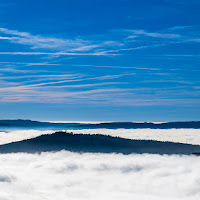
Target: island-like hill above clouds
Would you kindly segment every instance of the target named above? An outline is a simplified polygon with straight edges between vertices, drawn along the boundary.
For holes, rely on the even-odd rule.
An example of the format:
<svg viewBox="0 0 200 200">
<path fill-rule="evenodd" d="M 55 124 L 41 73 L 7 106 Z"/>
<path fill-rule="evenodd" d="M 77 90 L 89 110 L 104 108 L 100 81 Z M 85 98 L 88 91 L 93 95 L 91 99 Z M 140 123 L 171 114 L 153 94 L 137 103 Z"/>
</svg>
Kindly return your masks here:
<svg viewBox="0 0 200 200">
<path fill-rule="evenodd" d="M 114 137 L 102 135 L 94 135 L 76 134 L 64 132 L 57 132 L 51 135 L 44 135 L 34 138 L 17 142 L 12 143 L 3 145 L 0 145 L 0 153 L 14 153 L 18 152 L 35 153 L 54 151 L 66 150 L 74 152 L 85 153 L 83 152 L 102 153 L 120 153 L 124 154 L 139 153 L 162 154 L 182 154 L 186 155 L 193 154 L 200 154 L 200 145 L 192 145 L 179 143 L 165 142 L 154 141 L 140 140 L 133 140 Z"/>
<path fill-rule="evenodd" d="M 48 127 L 63 128 L 67 128 L 71 127 L 84 129 L 91 128 L 89 129 L 102 128 L 112 129 L 123 128 L 127 129 L 134 128 L 144 128 L 159 129 L 180 128 L 193 128 L 197 129 L 200 128 L 200 121 L 195 121 L 175 122 L 164 122 L 160 123 L 146 122 L 140 122 L 142 123 L 134 122 L 114 122 L 94 123 L 59 123 L 53 122 L 55 123 L 49 122 L 42 122 L 38 121 L 26 120 L 19 119 L 17 120 L 0 120 L 0 127 Z"/>
</svg>

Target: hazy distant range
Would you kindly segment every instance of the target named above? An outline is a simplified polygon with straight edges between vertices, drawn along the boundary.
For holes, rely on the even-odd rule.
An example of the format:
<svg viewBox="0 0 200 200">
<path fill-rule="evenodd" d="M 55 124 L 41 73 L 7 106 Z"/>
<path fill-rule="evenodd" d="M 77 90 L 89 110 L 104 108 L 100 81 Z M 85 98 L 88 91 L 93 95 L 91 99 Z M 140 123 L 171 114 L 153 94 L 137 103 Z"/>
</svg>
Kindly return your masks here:
<svg viewBox="0 0 200 200">
<path fill-rule="evenodd" d="M 143 128 L 160 129 L 164 129 L 177 128 L 175 129 L 184 128 L 190 128 L 199 129 L 200 127 L 200 121 L 196 121 L 176 122 L 164 122 L 160 123 L 146 122 L 140 122 L 142 123 L 134 122 L 113 122 L 93 123 L 62 123 L 44 122 L 28 120 L 17 119 L 19 120 L 0 120 L 0 127 L 21 127 L 28 128 L 32 127 L 45 128 L 49 127 L 52 128 L 62 128 L 85 129 L 89 129 L 87 128 L 94 129 L 98 128 L 115 129 L 121 128 L 128 129 L 134 129 L 132 128 L 138 129 Z"/>
</svg>

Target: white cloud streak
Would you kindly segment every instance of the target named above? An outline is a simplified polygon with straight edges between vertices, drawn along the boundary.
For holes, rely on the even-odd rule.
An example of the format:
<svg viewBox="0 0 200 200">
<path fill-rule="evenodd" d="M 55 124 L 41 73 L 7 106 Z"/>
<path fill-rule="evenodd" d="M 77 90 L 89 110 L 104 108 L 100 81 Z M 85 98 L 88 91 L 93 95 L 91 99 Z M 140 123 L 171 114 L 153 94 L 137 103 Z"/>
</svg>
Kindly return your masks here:
<svg viewBox="0 0 200 200">
<path fill-rule="evenodd" d="M 128 32 L 132 33 L 136 35 L 141 35 L 150 37 L 159 38 L 166 38 L 168 39 L 178 38 L 182 37 L 178 34 L 162 33 L 152 32 L 148 32 L 144 30 L 125 30 Z M 127 38 L 131 38 L 135 36 L 133 35 L 134 36 L 130 36 Z"/>
<path fill-rule="evenodd" d="M 101 56 L 108 55 L 112 56 L 119 55 L 121 54 L 108 54 L 105 52 L 88 53 L 77 53 L 61 52 L 0 52 L 0 55 L 47 55 L 62 56 Z"/>
<path fill-rule="evenodd" d="M 114 33 L 118 33 L 124 35 L 122 36 L 126 35 L 125 40 L 127 45 L 128 43 L 129 47 L 130 48 L 123 48 L 115 50 L 106 50 L 107 53 L 125 51 L 130 51 L 151 48 L 155 48 L 164 46 L 168 45 L 172 45 L 180 43 L 197 43 L 197 46 L 200 41 L 199 34 L 199 30 L 197 26 L 175 26 L 177 27 L 166 28 L 168 29 L 159 30 L 154 32 L 146 30 L 138 29 L 122 29 L 114 30 Z"/>
<path fill-rule="evenodd" d="M 53 66 L 62 65 L 57 63 L 52 63 L 42 62 L 38 63 L 24 62 L 0 62 L 0 64 L 5 64 L 18 65 L 33 66 Z"/>
<path fill-rule="evenodd" d="M 32 49 L 39 49 L 39 51 L 28 51 L 22 52 L 18 51 L 14 52 L 0 52 L 0 55 L 35 55 L 39 56 L 46 55 L 49 57 L 70 56 L 105 56 L 109 55 L 112 56 L 121 55 L 120 52 L 123 51 L 126 55 L 126 51 L 130 51 L 141 50 L 149 48 L 156 48 L 161 47 L 167 45 L 172 45 L 178 43 L 199 43 L 200 41 L 199 34 L 194 34 L 196 30 L 191 30 L 190 31 L 191 27 L 184 27 L 174 27 L 162 30 L 156 32 L 152 32 L 147 30 L 137 29 L 121 29 L 113 31 L 116 33 L 123 33 L 117 41 L 107 40 L 109 41 L 99 41 L 85 40 L 78 38 L 71 39 L 67 39 L 52 37 L 47 37 L 39 35 L 33 35 L 27 32 L 22 32 L 15 30 L 11 30 L 4 28 L 0 28 L 0 32 L 5 36 L 0 36 L 0 40 L 7 40 L 12 43 L 21 44 L 29 47 Z M 148 44 L 143 42 L 144 39 L 150 43 Z M 45 49 L 46 51 L 41 51 L 41 49 Z M 133 44 L 137 41 L 137 45 Z M 125 46 L 125 48 L 121 48 L 121 46 Z M 128 35 L 125 38 L 124 34 Z M 46 50 L 52 51 L 50 52 Z"/>
<path fill-rule="evenodd" d="M 86 46 L 88 47 L 88 50 L 95 48 L 96 47 L 87 44 L 90 42 L 79 39 L 73 39 L 75 40 L 69 39 L 65 39 L 49 37 L 45 37 L 38 35 L 33 35 L 27 32 L 22 32 L 15 30 L 11 30 L 4 28 L 0 28 L 0 32 L 5 33 L 3 34 L 11 35 L 11 37 L 2 37 L 2 39 L 6 39 L 13 43 L 16 43 L 30 46 L 32 49 L 45 48 L 43 49 L 65 50 L 63 49 L 71 50 L 74 48 L 82 48 Z"/>
<path fill-rule="evenodd" d="M 21 32 L 17 30 L 11 30 L 4 28 L 0 28 L 0 32 L 6 36 L 0 36 L 0 40 L 7 40 L 12 43 L 19 44 L 30 47 L 32 49 L 43 49 L 47 50 L 56 51 L 56 52 L 6 52 L 0 52 L 1 55 L 38 55 L 59 56 L 77 56 L 82 55 L 86 56 L 95 55 L 106 55 L 105 53 L 101 52 L 101 48 L 117 47 L 123 45 L 117 41 L 93 41 L 77 38 L 70 39 L 66 39 L 54 37 L 47 37 L 39 35 L 33 35 L 27 32 Z"/>
<path fill-rule="evenodd" d="M 10 75 L 4 76 L 1 74 L 0 102 L 29 102 L 52 103 L 68 103 L 72 104 L 80 102 L 88 104 L 115 105 L 143 106 L 154 105 L 196 105 L 199 99 L 185 98 L 182 95 L 184 91 L 177 93 L 178 87 L 164 88 L 151 88 L 147 87 L 131 88 L 127 87 L 131 77 L 135 77 L 136 73 L 109 74 L 102 76 L 91 76 L 83 74 L 64 73 L 52 74 L 46 70 L 44 74 L 31 74 L 33 70 L 22 70 L 22 72 L 30 74 L 20 75 Z M 21 70 L 1 68 L 0 71 L 4 72 L 5 69 L 7 72 L 22 73 Z M 191 92 L 186 94 L 192 97 L 199 94 L 195 91 L 195 95 Z M 174 81 L 183 84 L 189 84 L 189 83 L 178 81 Z M 128 81 L 124 82 L 124 77 L 129 77 Z M 147 68 L 139 68 L 135 67 L 134 69 L 149 69 Z M 113 79 L 119 79 L 116 81 L 110 81 Z M 157 68 L 152 68 L 152 70 L 157 70 Z M 113 66 L 104 66 L 108 68 Z M 152 95 L 152 91 L 154 91 L 154 95 Z M 98 67 L 104 67 L 103 65 Z M 169 92 L 171 96 L 168 96 Z"/>
<path fill-rule="evenodd" d="M 118 81 L 113 82 L 112 79 L 118 79 L 125 76 L 134 76 L 136 73 L 129 73 L 109 75 L 99 76 L 90 76 L 82 74 L 73 74 L 68 73 L 54 74 L 49 74 L 46 73 L 42 74 L 31 74 L 22 76 L 20 75 L 10 75 L 4 76 L 0 75 L 1 79 L 2 79 L 1 83 L 0 94 L 0 102 L 41 102 L 45 103 L 49 102 L 54 103 L 63 102 L 67 103 L 72 102 L 76 102 L 84 99 L 84 101 L 90 100 L 95 101 L 95 95 L 103 95 L 109 96 L 118 93 L 122 94 L 118 96 L 125 95 L 123 94 L 129 92 L 133 89 L 127 88 L 123 88 L 115 87 L 115 85 L 126 84 L 126 83 Z M 9 72 L 13 72 L 11 69 Z M 31 73 L 31 70 L 28 71 Z"/>
<path fill-rule="evenodd" d="M 114 66 L 110 65 L 111 66 L 107 65 L 82 65 L 78 64 L 80 65 L 74 65 L 72 66 L 85 67 L 89 67 L 104 68 L 112 68 L 116 69 L 114 68 L 125 69 L 130 69 L 145 70 L 150 70 L 154 71 L 156 70 L 160 70 L 160 68 L 148 67 L 137 67 L 131 66 L 133 67 L 129 66 L 118 66 L 112 65 Z"/>
</svg>

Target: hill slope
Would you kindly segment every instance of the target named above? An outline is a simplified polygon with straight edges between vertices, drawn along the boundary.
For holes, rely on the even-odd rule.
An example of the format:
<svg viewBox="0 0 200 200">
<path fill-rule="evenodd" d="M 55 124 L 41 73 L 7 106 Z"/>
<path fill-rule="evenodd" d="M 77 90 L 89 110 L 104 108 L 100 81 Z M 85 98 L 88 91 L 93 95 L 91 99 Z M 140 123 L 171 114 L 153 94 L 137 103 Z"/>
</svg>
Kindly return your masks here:
<svg viewBox="0 0 200 200">
<path fill-rule="evenodd" d="M 125 139 L 114 137 L 102 135 L 93 135 L 75 134 L 63 132 L 56 132 L 55 134 L 49 135 L 43 135 L 36 138 L 26 140 L 12 143 L 4 145 L 0 145 L 0 153 L 5 153 L 24 152 L 33 153 L 47 151 L 59 151 L 64 149 L 75 152 L 89 152 L 110 153 L 114 152 L 115 153 L 121 153 L 125 154 L 136 153 L 142 153 L 165 154 L 185 154 L 200 153 L 200 145 L 193 145 L 177 143 L 167 142 L 152 141 L 142 140 L 135 140 Z"/>
</svg>

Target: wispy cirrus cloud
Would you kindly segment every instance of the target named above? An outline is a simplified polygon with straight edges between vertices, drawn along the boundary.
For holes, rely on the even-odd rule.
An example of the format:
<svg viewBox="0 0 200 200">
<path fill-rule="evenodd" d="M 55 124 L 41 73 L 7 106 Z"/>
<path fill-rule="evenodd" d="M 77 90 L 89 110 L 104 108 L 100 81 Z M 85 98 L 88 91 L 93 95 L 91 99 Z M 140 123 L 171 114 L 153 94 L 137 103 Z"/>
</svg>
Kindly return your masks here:
<svg viewBox="0 0 200 200">
<path fill-rule="evenodd" d="M 81 53 L 77 52 L 73 53 L 67 52 L 0 52 L 0 55 L 46 55 L 61 56 L 89 56 L 93 55 L 94 56 L 109 55 L 121 55 L 119 54 L 107 54 L 109 53 L 102 51 L 104 52 L 99 51 L 101 52 L 87 53 Z"/>
<path fill-rule="evenodd" d="M 112 30 L 112 33 L 115 34 L 121 35 L 124 39 L 125 48 L 121 48 L 108 50 L 103 51 L 106 53 L 115 53 L 119 52 L 120 54 L 121 50 L 125 55 L 127 51 L 146 50 L 150 48 L 161 48 L 166 46 L 169 45 L 173 46 L 174 45 L 183 43 L 184 44 L 188 44 L 199 45 L 200 41 L 200 37 L 199 26 L 195 25 L 197 26 L 179 26 L 171 27 L 159 30 L 153 31 L 141 29 L 122 29 Z"/>
<path fill-rule="evenodd" d="M 105 55 L 105 53 L 101 53 L 101 48 L 106 48 L 124 45 L 120 43 L 121 42 L 110 40 L 101 41 L 95 40 L 90 40 L 82 39 L 78 37 L 68 39 L 64 38 L 53 37 L 49 37 L 41 35 L 34 35 L 28 32 L 23 32 L 16 30 L 11 30 L 4 28 L 0 28 L 0 33 L 4 35 L 0 35 L 0 40 L 7 40 L 12 43 L 24 45 L 28 47 L 30 47 L 30 49 L 43 49 L 52 51 L 50 52 L 1 52 L 0 54 L 7 55 L 49 55 L 53 56 L 68 55 Z"/>
<path fill-rule="evenodd" d="M 49 37 L 41 35 L 34 35 L 30 33 L 26 32 L 22 32 L 17 30 L 11 30 L 4 28 L 0 28 L 0 34 L 1 32 L 0 40 L 7 40 L 12 43 L 19 44 L 26 46 L 33 50 L 40 50 L 38 51 L 16 51 L 0 52 L 0 55 L 30 55 L 55 57 L 64 56 L 94 56 L 121 55 L 122 51 L 124 55 L 128 51 L 145 50 L 149 48 L 162 48 L 162 46 L 171 45 L 181 43 L 199 43 L 200 41 L 199 33 L 195 26 L 177 26 L 161 30 L 155 31 L 151 31 L 140 29 L 122 29 L 114 30 L 105 34 L 103 39 L 97 40 L 98 36 L 91 39 L 83 39 L 80 37 L 76 38 L 64 39 L 66 38 Z M 116 40 L 112 40 L 113 34 L 118 36 Z"/>
<path fill-rule="evenodd" d="M 33 66 L 55 66 L 60 65 L 62 64 L 55 63 L 41 62 L 0 62 L 0 64 L 4 64 L 17 65 Z"/>
<path fill-rule="evenodd" d="M 29 102 L 52 103 L 68 103 L 72 104 L 80 102 L 88 104 L 114 105 L 118 105 L 125 106 L 123 105 L 135 106 L 170 105 L 197 105 L 200 99 L 196 98 L 192 98 L 192 94 L 187 95 L 191 98 L 185 98 L 182 96 L 184 93 L 184 89 L 182 92 L 178 92 L 177 87 L 167 88 L 126 88 L 128 87 L 122 88 L 122 82 L 110 82 L 109 77 L 103 77 L 104 82 L 99 82 L 85 83 L 83 79 L 79 79 L 80 83 L 76 84 L 73 84 L 73 80 L 56 81 L 44 83 L 28 84 L 13 86 L 6 87 L 6 85 L 2 88 L 0 90 L 1 93 L 0 102 Z M 96 80 L 101 80 L 102 78 L 97 77 Z M 198 95 L 196 91 L 194 95 Z M 118 85 L 120 87 L 114 87 Z"/>
<path fill-rule="evenodd" d="M 50 37 L 46 37 L 38 35 L 33 35 L 27 32 L 22 32 L 15 30 L 11 30 L 4 28 L 0 28 L 0 32 L 7 35 L 12 35 L 9 37 L 1 37 L 0 39 L 6 39 L 13 43 L 16 43 L 30 46 L 33 49 L 42 49 L 61 50 L 68 50 L 73 51 L 73 48 L 80 48 L 87 47 L 88 43 L 89 45 L 88 50 L 91 50 L 89 49 L 94 48 L 94 46 L 91 46 L 90 42 L 80 39 L 66 39 Z"/>
<path fill-rule="evenodd" d="M 133 38 L 131 37 L 135 38 L 135 37 L 140 35 L 145 36 L 157 38 L 168 38 L 166 39 L 180 38 L 181 36 L 181 35 L 173 33 L 164 33 L 150 32 L 143 30 L 124 30 L 135 35 L 128 36 L 128 38 Z"/>
<path fill-rule="evenodd" d="M 161 56 L 172 57 L 200 57 L 200 55 L 196 54 L 165 54 L 167 55 L 163 55 Z"/>
<path fill-rule="evenodd" d="M 183 97 L 184 91 L 187 92 L 187 86 L 189 83 L 183 82 L 182 79 L 178 80 L 173 80 L 169 81 L 174 83 L 171 88 L 166 88 L 165 84 L 153 87 L 149 87 L 148 84 L 137 79 L 137 73 L 142 73 L 146 76 L 154 71 L 154 72 L 160 70 L 159 68 L 115 66 L 87 65 L 87 67 L 110 68 L 129 70 L 122 73 L 110 74 L 106 74 L 99 76 L 90 74 L 74 73 L 59 71 L 44 70 L 43 72 L 35 70 L 29 68 L 24 70 L 16 68 L 0 68 L 1 74 L 0 76 L 2 80 L 0 91 L 1 95 L 0 98 L 0 102 L 29 102 L 52 103 L 68 103 L 72 104 L 82 102 L 87 104 L 118 105 L 140 106 L 161 105 L 190 105 L 192 101 L 195 106 L 198 100 L 192 99 L 193 95 L 198 95 L 197 91 L 191 91 L 190 94 L 187 94 L 188 98 L 184 99 Z M 6 62 L 1 62 L 2 65 L 11 64 Z M 138 80 L 143 86 L 137 84 Z M 130 81 L 134 79 L 134 84 Z M 19 65 L 27 63 L 19 63 Z M 180 83 L 178 87 L 176 83 Z M 22 71 L 25 71 L 22 76 Z M 6 76 L 3 76 L 5 72 Z M 182 87 L 183 83 L 185 87 Z M 198 84 L 194 84 L 195 87 Z M 80 65 L 84 67 L 85 65 Z M 165 71 L 164 75 L 166 75 Z"/>
<path fill-rule="evenodd" d="M 102 68 L 106 68 L 121 69 L 129 69 L 144 70 L 160 70 L 159 68 L 149 67 L 137 67 L 131 66 L 133 67 L 129 66 L 122 66 L 108 65 L 82 65 L 78 64 L 80 65 L 74 65 L 72 66 L 85 67 L 91 67 Z"/>
<path fill-rule="evenodd" d="M 37 87 L 53 85 L 68 83 L 76 82 L 91 81 L 104 81 L 108 80 L 107 84 L 109 84 L 111 79 L 116 79 L 120 78 L 124 76 L 132 76 L 136 74 L 134 73 L 129 73 L 125 74 L 109 75 L 100 76 L 88 77 L 83 75 L 77 74 L 65 74 L 49 75 L 43 74 L 45 75 L 38 75 L 18 76 L 12 76 L 3 78 L 1 79 L 7 80 L 12 79 L 10 80 L 25 78 L 25 79 L 32 78 L 32 81 L 30 82 L 36 82 L 32 84 L 24 84 L 29 82 L 30 81 L 20 82 L 19 81 L 19 86 L 15 87 L 10 87 L 0 88 L 0 91 L 12 90 L 16 90 L 21 88 L 26 89 L 26 88 L 29 89 L 34 87 L 37 88 Z M 48 81 L 50 80 L 54 79 L 53 80 L 55 81 Z M 36 78 L 34 81 L 33 78 Z M 92 86 L 92 84 L 89 85 Z"/>
<path fill-rule="evenodd" d="M 0 93 L 1 91 L 0 102 L 42 102 L 48 103 L 69 102 L 77 102 L 84 98 L 86 102 L 90 100 L 94 102 L 99 100 L 93 97 L 97 95 L 103 96 L 107 94 L 111 95 L 115 93 L 123 93 L 132 90 L 128 88 L 112 87 L 116 85 L 121 85 L 126 84 L 119 81 L 114 82 L 109 80 L 118 79 L 124 76 L 130 76 L 135 75 L 135 73 L 119 74 L 113 75 L 95 76 L 91 76 L 80 74 L 62 74 L 64 73 L 56 74 L 47 74 L 47 71 L 46 74 L 32 74 L 21 76 L 21 74 L 13 76 L 2 76 L 3 85 L 1 83 Z"/>
<path fill-rule="evenodd" d="M 123 29 L 115 30 L 119 32 L 129 33 L 128 38 L 137 38 L 142 36 L 144 37 L 161 38 L 166 39 L 170 39 L 186 41 L 190 41 L 189 39 L 199 39 L 199 27 L 198 25 L 195 25 L 191 26 L 178 26 L 170 27 L 163 29 L 158 30 L 156 31 L 152 31 L 141 29 Z M 196 41 L 199 42 L 198 40 Z"/>
</svg>

